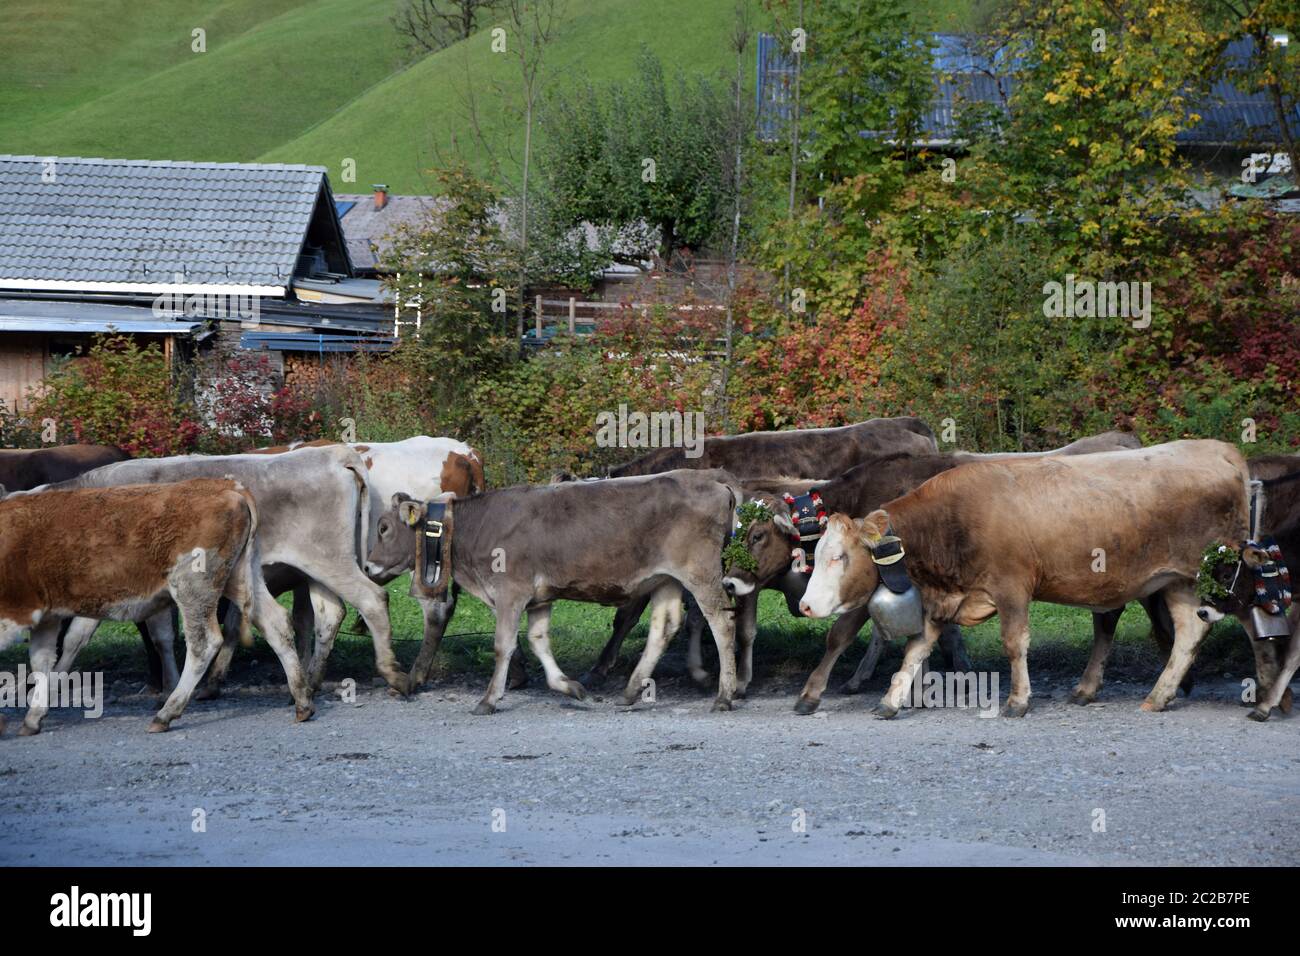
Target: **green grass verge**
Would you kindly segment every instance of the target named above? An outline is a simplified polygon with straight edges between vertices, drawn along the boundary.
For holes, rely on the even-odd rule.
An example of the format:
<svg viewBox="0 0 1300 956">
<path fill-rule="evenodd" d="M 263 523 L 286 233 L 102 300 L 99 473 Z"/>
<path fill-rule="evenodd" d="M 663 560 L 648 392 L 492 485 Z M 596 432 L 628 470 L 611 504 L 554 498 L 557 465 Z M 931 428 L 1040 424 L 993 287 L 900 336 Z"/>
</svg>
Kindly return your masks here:
<svg viewBox="0 0 1300 956">
<path fill-rule="evenodd" d="M 760 600 L 759 633 L 755 648 L 755 680 L 802 681 L 821 656 L 829 622 L 792 618 L 779 594 L 765 591 Z M 1037 603 L 1031 613 L 1030 674 L 1050 673 L 1075 678 L 1083 671 L 1091 645 L 1091 617 L 1086 611 Z M 481 682 L 490 674 L 493 662 L 493 615 L 485 605 L 464 593 L 443 643 L 434 670 L 435 679 Z M 611 631 L 613 608 L 562 601 L 555 604 L 551 629 L 553 650 L 563 670 L 576 676 L 592 666 Z M 146 675 L 145 656 L 133 625 L 104 623 L 77 663 L 80 671 L 104 671 L 110 680 L 143 681 Z M 1121 619 L 1108 675 L 1122 674 L 1153 682 L 1161 665 L 1142 610 L 1133 604 Z M 1206 640 L 1196 663 L 1199 672 L 1253 675 L 1253 661 L 1246 637 L 1235 622 L 1220 622 Z M 423 635 L 420 605 L 408 595 L 409 577 L 404 576 L 388 586 L 396 652 L 404 668 L 413 663 Z M 353 678 L 361 682 L 376 678 L 371 638 L 356 634 L 356 613 L 350 610 L 330 661 L 328 679 Z M 259 636 L 254 649 L 237 652 L 231 678 L 237 681 L 283 680 L 275 655 Z M 996 619 L 965 631 L 970 655 L 977 669 L 1006 669 Z M 646 625 L 643 619 L 625 643 L 616 675 L 626 677 L 645 644 Z M 866 645 L 861 641 L 841 659 L 834 677 L 845 680 L 856 666 Z M 28 657 L 25 644 L 0 654 L 0 669 L 11 670 Z M 901 651 L 895 646 L 883 659 L 876 678 L 887 677 L 898 665 Z M 706 637 L 705 664 L 713 668 L 717 659 Z M 684 640 L 669 648 L 667 659 L 682 654 Z"/>
</svg>

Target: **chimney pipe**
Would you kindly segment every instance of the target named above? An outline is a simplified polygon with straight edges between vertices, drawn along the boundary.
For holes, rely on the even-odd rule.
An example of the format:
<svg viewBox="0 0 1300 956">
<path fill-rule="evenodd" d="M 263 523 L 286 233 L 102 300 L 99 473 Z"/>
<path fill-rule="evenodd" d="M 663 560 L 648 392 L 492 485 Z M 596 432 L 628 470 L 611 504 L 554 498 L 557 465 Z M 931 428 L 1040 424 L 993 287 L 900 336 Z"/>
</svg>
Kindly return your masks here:
<svg viewBox="0 0 1300 956">
<path fill-rule="evenodd" d="M 386 207 L 388 200 L 388 186 L 385 184 L 374 184 L 372 187 L 373 191 L 374 210 L 379 211 Z"/>
</svg>

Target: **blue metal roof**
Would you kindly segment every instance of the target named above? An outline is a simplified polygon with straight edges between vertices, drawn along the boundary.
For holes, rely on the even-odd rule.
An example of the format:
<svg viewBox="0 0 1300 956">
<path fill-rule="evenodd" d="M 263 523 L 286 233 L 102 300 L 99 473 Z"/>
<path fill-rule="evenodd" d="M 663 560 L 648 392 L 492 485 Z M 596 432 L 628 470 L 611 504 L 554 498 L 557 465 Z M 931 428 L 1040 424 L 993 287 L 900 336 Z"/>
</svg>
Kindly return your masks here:
<svg viewBox="0 0 1300 956">
<path fill-rule="evenodd" d="M 1001 49 L 989 53 L 981 49 L 981 36 L 961 34 L 931 34 L 936 91 L 922 123 L 927 142 L 951 142 L 957 135 L 959 114 L 964 103 L 991 103 L 1005 112 L 1016 85 L 1015 74 L 1018 62 Z M 1220 145 L 1281 143 L 1281 133 L 1271 103 L 1265 94 L 1238 90 L 1229 82 L 1219 81 L 1208 97 L 1189 103 L 1188 112 L 1200 115 L 1202 121 L 1175 134 L 1179 145 Z M 785 55 L 776 37 L 760 33 L 757 51 L 757 101 L 759 134 L 763 139 L 776 140 L 789 117 L 794 75 L 793 59 Z M 1239 39 L 1228 45 L 1224 56 L 1237 67 L 1249 59 L 1252 49 L 1250 39 Z M 1293 106 L 1294 121 L 1300 129 L 1300 102 Z"/>
</svg>

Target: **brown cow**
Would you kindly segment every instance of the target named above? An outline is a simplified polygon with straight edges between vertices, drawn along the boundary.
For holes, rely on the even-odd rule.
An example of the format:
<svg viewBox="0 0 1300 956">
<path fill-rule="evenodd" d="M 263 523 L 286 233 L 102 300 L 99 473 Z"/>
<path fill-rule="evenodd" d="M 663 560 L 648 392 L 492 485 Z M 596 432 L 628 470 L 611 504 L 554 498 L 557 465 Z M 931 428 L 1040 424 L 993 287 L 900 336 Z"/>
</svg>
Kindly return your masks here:
<svg viewBox="0 0 1300 956">
<path fill-rule="evenodd" d="M 10 492 L 28 490 L 38 486 L 68 480 L 100 466 L 129 459 L 130 455 L 116 446 L 85 444 L 74 444 L 32 449 L 0 449 L 0 484 Z"/>
<path fill-rule="evenodd" d="M 756 491 L 767 486 L 761 483 L 766 479 L 785 487 L 803 480 L 839 474 L 866 458 L 883 453 L 936 453 L 937 444 L 931 427 L 917 417 L 878 418 L 843 427 L 760 432 L 703 439 L 701 456 L 689 459 L 682 448 L 662 448 L 608 472 L 610 477 L 652 474 L 678 468 L 721 468 Z M 595 665 L 578 679 L 590 689 L 602 685 L 618 658 L 623 641 L 638 622 L 647 604 L 648 596 L 619 609 L 615 616 L 612 633 Z M 691 605 L 688 615 L 688 668 L 694 681 L 702 687 L 708 680 L 700 655 L 702 619 Z M 560 474 L 552 481 L 572 481 L 572 476 Z"/>
<path fill-rule="evenodd" d="M 883 538 L 894 537 L 906 548 L 906 568 L 924 608 L 923 634 L 908 641 L 903 664 L 875 713 L 892 718 L 902 705 L 914 677 L 945 624 L 974 625 L 998 614 L 1004 645 L 1011 659 L 1012 689 L 1003 714 L 1021 717 L 1029 707 L 1030 685 L 1027 664 L 1029 604 L 1035 599 L 1107 612 L 1149 595 L 1160 594 L 1171 614 L 1175 645 L 1162 675 L 1141 707 L 1161 711 L 1173 698 L 1209 625 L 1199 618 L 1195 583 L 1203 549 L 1214 540 L 1242 540 L 1247 526 L 1247 465 L 1238 451 L 1227 443 L 1204 440 L 1175 442 L 1138 450 L 1028 460 L 973 462 L 945 472 L 862 519 L 834 514 L 816 550 L 815 568 L 800 606 L 805 615 L 822 617 L 867 605 L 881 582 L 875 559 Z"/>
<path fill-rule="evenodd" d="M 48 491 L 10 497 L 0 502 L 0 649 L 11 644 L 30 627 L 32 670 L 47 677 L 36 685 L 21 734 L 36 734 L 48 706 L 46 691 L 62 620 L 74 617 L 138 621 L 176 603 L 183 621 L 188 651 L 180 680 L 150 725 L 150 732 L 164 731 L 182 713 L 204 671 L 223 644 L 216 610 L 223 595 L 241 609 L 244 620 L 256 623 L 279 656 L 297 706 L 296 719 L 308 720 L 314 709 L 293 645 L 287 612 L 275 602 L 263 583 L 257 540 L 258 514 L 252 495 L 234 480 L 203 479 L 169 484 Z"/>
<path fill-rule="evenodd" d="M 982 460 L 1020 460 L 1142 447 L 1139 439 L 1129 432 L 1106 432 L 1045 453 L 986 455 L 963 452 L 920 455 L 898 454 L 874 456 L 829 482 L 814 483 L 825 510 L 859 517 L 916 488 L 936 475 L 967 462 Z M 768 587 L 782 591 L 792 614 L 799 614 L 798 604 L 803 595 L 812 566 L 801 572 L 792 566 L 792 549 L 801 546 L 789 509 L 781 494 L 765 493 L 750 496 L 772 513 L 772 519 L 753 521 L 746 529 L 745 549 L 753 559 L 753 570 L 734 562 L 727 568 L 722 584 L 737 600 L 738 681 L 744 685 L 752 671 L 752 646 L 755 632 L 757 589 Z M 840 616 L 828 632 L 825 655 L 809 677 L 795 707 L 797 714 L 811 714 L 818 708 L 834 665 L 869 617 L 865 605 Z M 970 670 L 958 626 L 951 623 L 944 627 L 939 640 L 947 667 L 960 671 Z M 845 693 L 858 693 L 863 682 L 869 679 L 883 650 L 884 638 L 877 627 L 858 669 L 844 688 Z M 1153 636 L 1166 659 L 1172 647 L 1172 636 L 1165 620 L 1166 615 L 1155 598 L 1141 600 L 1153 624 Z M 1094 633 L 1108 645 L 1124 609 L 1094 614 Z M 810 490 L 806 481 L 784 488 L 787 493 L 798 495 Z M 1182 687 L 1190 693 L 1191 683 L 1187 678 Z"/>
<path fill-rule="evenodd" d="M 720 553 L 741 494 L 724 472 L 681 470 L 662 475 L 538 486 L 515 486 L 452 502 L 450 521 L 435 534 L 448 536 L 452 578 L 493 609 L 496 619 L 496 666 L 490 686 L 474 713 L 491 714 L 506 690 L 507 665 L 516 646 L 519 616 L 527 611 L 529 641 L 544 666 L 548 687 L 581 700 L 584 688 L 561 673 L 551 654 L 548 633 L 551 603 L 557 599 L 619 605 L 648 594 L 652 607 L 650 633 L 645 650 L 624 691 L 629 705 L 637 699 L 680 620 L 683 587 L 693 594 L 715 637 L 722 666 L 714 710 L 730 710 L 735 692 L 735 659 L 730 608 L 721 587 Z M 378 524 L 377 539 L 367 563 L 368 574 L 384 579 L 396 576 L 416 564 L 417 525 L 427 520 L 427 505 L 398 493 Z M 413 581 L 413 593 L 420 594 L 418 571 Z"/>
<path fill-rule="evenodd" d="M 934 433 L 924 421 L 911 417 L 872 419 L 843 427 L 745 433 L 740 435 L 703 438 L 701 455 L 688 458 L 687 449 L 679 447 L 657 449 L 631 462 L 610 469 L 607 477 L 623 477 L 661 473 L 675 469 L 722 469 L 739 478 L 794 476 L 810 478 L 841 473 L 871 454 L 887 451 L 914 451 L 920 453 L 938 451 Z"/>
</svg>

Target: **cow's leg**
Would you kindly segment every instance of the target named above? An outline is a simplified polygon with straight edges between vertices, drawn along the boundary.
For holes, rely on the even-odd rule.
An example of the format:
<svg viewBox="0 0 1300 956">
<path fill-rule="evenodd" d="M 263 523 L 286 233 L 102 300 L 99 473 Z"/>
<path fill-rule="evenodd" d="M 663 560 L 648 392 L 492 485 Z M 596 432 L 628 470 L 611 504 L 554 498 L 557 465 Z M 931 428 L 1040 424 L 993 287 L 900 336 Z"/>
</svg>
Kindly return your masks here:
<svg viewBox="0 0 1300 956">
<path fill-rule="evenodd" d="M 523 602 L 512 603 L 500 602 L 496 608 L 496 621 L 494 647 L 495 663 L 493 675 L 485 694 L 473 711 L 474 715 L 488 715 L 495 712 L 497 703 L 501 700 L 505 692 L 509 661 L 517 645 L 517 635 L 520 616 L 523 610 Z"/>
<path fill-rule="evenodd" d="M 718 694 L 712 709 L 716 712 L 732 710 L 736 684 L 735 621 L 725 594 L 716 579 L 711 582 L 702 580 L 687 588 L 695 595 L 703 615 L 714 636 L 719 662 Z"/>
<path fill-rule="evenodd" d="M 589 689 L 600 687 L 606 680 L 610 670 L 617 661 L 621 646 L 630 631 L 634 628 L 650 601 L 650 595 L 646 594 L 632 599 L 618 608 L 615 615 L 612 634 L 604 647 L 596 664 L 587 672 L 578 678 Z"/>
<path fill-rule="evenodd" d="M 1279 668 L 1266 694 L 1258 697 L 1256 706 L 1248 715 L 1252 720 L 1263 721 L 1268 719 L 1274 707 L 1278 707 L 1285 713 L 1291 713 L 1292 693 L 1289 686 L 1300 664 L 1300 613 L 1294 613 L 1295 625 L 1281 657 Z"/>
<path fill-rule="evenodd" d="M 872 631 L 865 654 L 850 679 L 841 689 L 841 693 L 850 695 L 860 693 L 864 682 L 871 678 L 886 646 L 891 639 L 885 630 L 873 622 Z"/>
<path fill-rule="evenodd" d="M 300 659 L 304 666 L 308 666 L 312 656 L 314 643 L 318 643 L 316 638 L 317 628 L 313 596 L 309 582 L 301 581 L 292 588 L 292 627 Z"/>
<path fill-rule="evenodd" d="M 1105 665 L 1111 653 L 1115 631 L 1124 607 L 1109 611 L 1093 613 L 1093 641 L 1090 656 L 1084 672 L 1070 696 L 1071 701 L 1076 704 L 1085 705 L 1095 700 L 1103 679 Z"/>
<path fill-rule="evenodd" d="M 99 623 L 98 619 L 80 618 L 69 619 L 65 622 L 66 628 L 61 635 L 59 656 L 53 671 L 66 673 L 71 671 L 79 654 L 89 642 L 97 630 Z"/>
<path fill-rule="evenodd" d="M 1141 709 L 1145 711 L 1162 711 L 1176 695 L 1177 689 L 1194 660 L 1201 641 L 1210 628 L 1209 624 L 1200 620 L 1196 613 L 1201 602 L 1190 585 L 1174 585 L 1166 588 L 1161 592 L 1169 609 L 1174 628 L 1174 644 L 1169 660 L 1152 690 L 1142 704 Z"/>
<path fill-rule="evenodd" d="M 808 677 L 794 708 L 797 714 L 806 715 L 816 711 L 826 687 L 833 667 L 844 651 L 854 641 L 859 630 L 869 617 L 869 612 L 865 605 L 840 615 L 827 632 L 826 647 L 822 659 Z"/>
<path fill-rule="evenodd" d="M 209 668 L 202 684 L 193 695 L 193 699 L 202 701 L 215 699 L 220 696 L 222 685 L 228 674 L 239 639 L 241 618 L 239 610 L 232 602 L 224 598 L 219 602 L 217 611 L 223 638 L 222 645 Z"/>
<path fill-rule="evenodd" d="M 967 672 L 974 670 L 966 650 L 964 639 L 961 629 L 957 624 L 949 622 L 942 629 L 938 640 L 939 646 L 944 657 L 945 667 L 948 671 Z"/>
<path fill-rule="evenodd" d="M 1267 698 L 1279 675 L 1281 663 L 1276 642 L 1271 640 L 1257 640 L 1257 632 L 1252 621 L 1248 618 L 1241 622 L 1250 644 L 1256 667 L 1256 702 Z"/>
<path fill-rule="evenodd" d="M 223 644 L 223 638 L 214 601 L 207 609 L 179 603 L 186 643 L 186 655 L 179 681 L 149 726 L 148 731 L 154 733 L 168 731 L 171 722 L 181 715 L 188 703 L 195 688 Z"/>
<path fill-rule="evenodd" d="M 290 614 L 273 597 L 260 575 L 250 582 L 236 582 L 236 588 L 250 587 L 252 591 L 251 595 L 238 594 L 238 598 L 251 607 L 251 617 L 280 661 L 295 705 L 295 720 L 301 722 L 310 719 L 314 712 L 312 695 L 315 688 L 301 664 Z"/>
<path fill-rule="evenodd" d="M 416 690 L 427 681 L 447 626 L 454 612 L 460 589 L 454 582 L 447 592 L 447 601 L 434 601 L 419 599 L 423 611 L 424 627 L 421 648 L 409 673 L 412 691 Z"/>
<path fill-rule="evenodd" d="M 703 615 L 693 597 L 688 595 L 686 611 L 687 645 L 687 669 L 692 681 L 700 688 L 706 690 L 711 690 L 711 675 L 703 666 L 702 638 L 706 623 Z M 752 595 L 754 600 L 757 600 L 756 595 Z"/>
<path fill-rule="evenodd" d="M 1173 625 L 1167 605 L 1159 593 L 1155 593 L 1139 600 L 1151 623 L 1151 635 L 1161 654 L 1162 662 L 1167 664 L 1174 644 Z M 1185 696 L 1189 696 L 1194 686 L 1194 681 L 1190 668 L 1179 685 Z"/>
<path fill-rule="evenodd" d="M 407 674 L 399 670 L 398 663 L 392 647 L 392 634 L 388 611 L 388 596 L 386 591 L 363 574 L 359 568 L 345 561 L 340 561 L 325 569 L 316 569 L 315 578 L 318 583 L 355 608 L 367 624 L 373 638 L 377 670 L 393 689 L 406 696 L 410 691 L 410 682 Z M 330 635 L 327 642 L 332 645 L 334 635 Z M 320 632 L 317 640 L 322 640 Z"/>
<path fill-rule="evenodd" d="M 19 732 L 22 737 L 38 734 L 42 721 L 49 709 L 50 683 L 58 654 L 59 635 L 63 625 L 63 619 L 50 617 L 31 629 L 29 653 L 31 673 L 36 679 L 28 696 L 28 708 Z"/>
<path fill-rule="evenodd" d="M 758 590 L 756 589 L 736 601 L 735 619 L 737 651 L 737 672 L 736 697 L 744 698 L 752 678 L 753 658 L 753 647 L 756 635 L 756 619 Z"/>
<path fill-rule="evenodd" d="M 1028 601 L 997 601 L 1002 641 L 1010 662 L 1011 678 L 1011 690 L 1002 712 L 1002 716 L 1021 717 L 1028 711 L 1031 694 L 1031 689 L 1027 663 L 1027 657 L 1030 640 L 1028 613 Z"/>
<path fill-rule="evenodd" d="M 680 587 L 675 583 L 661 585 L 650 596 L 650 623 L 646 646 L 626 685 L 624 692 L 625 703 L 629 706 L 633 705 L 649 683 L 655 667 L 667 644 L 680 625 L 682 613 L 682 595 Z"/>
<path fill-rule="evenodd" d="M 562 671 L 555 660 L 550 646 L 549 635 L 549 625 L 551 614 L 551 604 L 527 609 L 527 635 L 534 652 L 542 664 L 548 686 L 555 691 L 578 700 L 585 700 L 585 690 L 579 682 L 568 678 Z"/>
<path fill-rule="evenodd" d="M 310 689 L 315 694 L 323 682 L 326 669 L 333 645 L 346 614 L 346 607 L 334 594 L 312 581 L 307 587 L 315 632 L 315 648 L 305 669 Z M 298 592 L 295 588 L 295 610 Z"/>
<path fill-rule="evenodd" d="M 942 630 L 936 622 L 926 619 L 922 634 L 910 639 L 906 645 L 902 664 L 891 680 L 890 688 L 872 711 L 876 716 L 887 719 L 895 717 L 902 706 L 917 672 L 928 657 Z"/>
<path fill-rule="evenodd" d="M 151 673 L 155 656 L 160 667 L 161 683 L 158 688 L 158 693 L 169 694 L 174 689 L 179 679 L 179 672 L 177 667 L 174 648 L 179 622 L 179 617 L 175 605 L 170 606 L 138 624 L 143 636 L 147 634 L 149 646 L 153 653 L 150 657 Z"/>
</svg>

